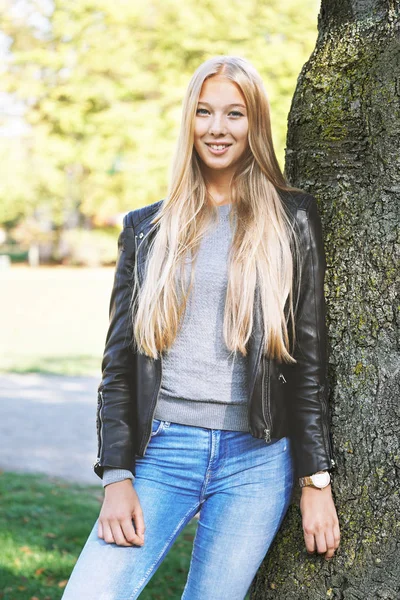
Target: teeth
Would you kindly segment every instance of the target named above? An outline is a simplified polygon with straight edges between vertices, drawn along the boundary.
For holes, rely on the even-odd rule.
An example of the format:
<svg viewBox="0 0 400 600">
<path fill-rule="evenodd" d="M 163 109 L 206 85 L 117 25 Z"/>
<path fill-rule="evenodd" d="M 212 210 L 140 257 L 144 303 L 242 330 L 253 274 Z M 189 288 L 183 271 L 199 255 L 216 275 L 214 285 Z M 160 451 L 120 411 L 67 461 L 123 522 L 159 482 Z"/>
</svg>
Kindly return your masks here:
<svg viewBox="0 0 400 600">
<path fill-rule="evenodd" d="M 220 150 L 224 149 L 229 145 L 211 145 L 210 143 L 210 147 L 216 150 Z"/>
</svg>

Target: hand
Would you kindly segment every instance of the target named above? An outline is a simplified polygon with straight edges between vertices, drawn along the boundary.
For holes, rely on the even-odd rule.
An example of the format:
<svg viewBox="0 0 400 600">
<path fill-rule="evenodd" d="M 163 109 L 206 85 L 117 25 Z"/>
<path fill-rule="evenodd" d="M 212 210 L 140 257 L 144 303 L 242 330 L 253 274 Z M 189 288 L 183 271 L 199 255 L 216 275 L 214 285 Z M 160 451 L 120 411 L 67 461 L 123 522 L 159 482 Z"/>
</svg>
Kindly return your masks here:
<svg viewBox="0 0 400 600">
<path fill-rule="evenodd" d="M 325 558 L 328 560 L 333 557 L 335 551 L 338 547 L 340 542 L 340 534 L 339 523 L 331 492 L 331 483 L 326 488 L 318 489 L 308 486 L 303 487 L 301 495 L 300 506 L 304 536 L 307 552 L 314 553 L 316 549 L 318 553 L 326 553 Z"/>
<path fill-rule="evenodd" d="M 121 546 L 143 545 L 145 528 L 142 510 L 137 493 L 132 484 L 132 479 L 126 479 L 105 486 L 105 496 L 99 517 L 98 530 L 98 537 L 103 539 L 108 543 L 115 543 Z M 132 518 L 134 519 L 135 528 L 132 523 Z"/>
</svg>

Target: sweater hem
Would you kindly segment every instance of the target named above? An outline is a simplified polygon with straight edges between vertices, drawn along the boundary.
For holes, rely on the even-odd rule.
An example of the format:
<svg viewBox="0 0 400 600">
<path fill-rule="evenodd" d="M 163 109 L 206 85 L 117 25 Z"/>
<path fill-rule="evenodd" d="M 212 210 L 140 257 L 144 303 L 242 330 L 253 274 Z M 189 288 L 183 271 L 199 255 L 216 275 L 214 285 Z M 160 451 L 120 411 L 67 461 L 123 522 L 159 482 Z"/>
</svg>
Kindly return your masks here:
<svg viewBox="0 0 400 600">
<path fill-rule="evenodd" d="M 228 404 L 216 402 L 206 402 L 180 399 L 178 398 L 163 398 L 159 397 L 154 415 L 155 419 L 213 429 L 250 432 L 248 421 L 247 408 L 247 403 L 235 404 Z"/>
</svg>

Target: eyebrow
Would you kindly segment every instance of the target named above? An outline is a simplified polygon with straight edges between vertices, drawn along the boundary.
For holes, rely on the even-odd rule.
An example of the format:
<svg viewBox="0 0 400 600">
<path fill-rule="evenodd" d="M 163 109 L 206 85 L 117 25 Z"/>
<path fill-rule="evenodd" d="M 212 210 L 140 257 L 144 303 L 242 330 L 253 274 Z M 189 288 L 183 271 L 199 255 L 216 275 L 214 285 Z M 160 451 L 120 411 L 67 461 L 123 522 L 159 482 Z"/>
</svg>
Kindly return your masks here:
<svg viewBox="0 0 400 600">
<path fill-rule="evenodd" d="M 232 107 L 234 106 L 238 106 L 243 108 L 246 109 L 246 106 L 242 104 L 238 103 L 234 103 L 226 106 L 226 108 Z M 210 104 L 204 101 L 198 101 L 198 104 L 204 104 L 208 106 L 210 106 Z"/>
</svg>

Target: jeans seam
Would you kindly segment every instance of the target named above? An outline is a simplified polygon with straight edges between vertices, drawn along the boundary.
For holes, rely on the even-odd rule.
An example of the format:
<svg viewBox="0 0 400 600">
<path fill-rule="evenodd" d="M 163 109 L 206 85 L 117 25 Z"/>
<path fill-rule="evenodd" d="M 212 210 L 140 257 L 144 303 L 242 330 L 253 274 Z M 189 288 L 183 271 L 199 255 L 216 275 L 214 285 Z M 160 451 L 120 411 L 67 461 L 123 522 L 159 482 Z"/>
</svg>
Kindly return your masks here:
<svg viewBox="0 0 400 600">
<path fill-rule="evenodd" d="M 197 527 L 195 536 L 194 538 L 192 547 L 190 564 L 189 568 L 184 589 L 182 593 L 181 600 L 185 600 L 186 592 L 186 590 L 188 586 L 193 566 L 193 557 L 195 550 L 195 546 L 196 540 L 198 533 L 199 528 Z"/>
<path fill-rule="evenodd" d="M 220 438 L 214 437 L 214 432 L 215 430 L 211 429 L 209 434 L 211 439 L 211 451 L 208 462 L 207 468 L 202 487 L 200 493 L 200 505 L 204 502 L 205 498 L 204 498 L 206 491 L 207 486 L 211 477 L 213 469 L 213 464 L 217 455 L 217 451 L 219 448 L 218 440 L 220 443 Z M 216 441 L 214 444 L 214 439 Z"/>
<path fill-rule="evenodd" d="M 193 512 L 193 516 L 197 513 L 198 507 L 198 503 L 188 510 L 179 522 L 177 526 L 174 530 L 171 535 L 166 542 L 164 546 L 156 559 L 146 572 L 142 578 L 139 583 L 133 591 L 128 600 L 134 600 L 135 594 L 141 589 L 143 585 L 147 580 L 149 576 L 154 570 L 164 555 L 170 544 L 172 540 L 179 530 L 184 523 L 190 513 Z"/>
</svg>

